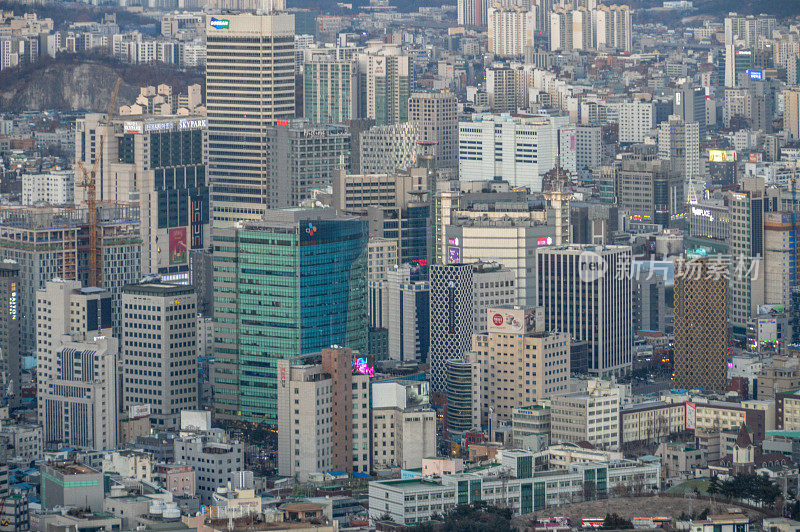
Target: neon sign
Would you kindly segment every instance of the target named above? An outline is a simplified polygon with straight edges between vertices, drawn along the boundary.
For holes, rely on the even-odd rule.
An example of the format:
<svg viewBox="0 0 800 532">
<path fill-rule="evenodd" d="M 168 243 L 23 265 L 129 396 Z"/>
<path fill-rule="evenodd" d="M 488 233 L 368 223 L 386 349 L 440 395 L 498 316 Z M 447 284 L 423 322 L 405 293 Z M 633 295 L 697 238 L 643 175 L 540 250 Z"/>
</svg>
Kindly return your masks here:
<svg viewBox="0 0 800 532">
<path fill-rule="evenodd" d="M 374 377 L 375 373 L 374 367 L 369 365 L 369 360 L 365 357 L 360 357 L 355 359 L 353 365 L 356 371 L 361 374 L 366 375 L 370 377 Z"/>
</svg>

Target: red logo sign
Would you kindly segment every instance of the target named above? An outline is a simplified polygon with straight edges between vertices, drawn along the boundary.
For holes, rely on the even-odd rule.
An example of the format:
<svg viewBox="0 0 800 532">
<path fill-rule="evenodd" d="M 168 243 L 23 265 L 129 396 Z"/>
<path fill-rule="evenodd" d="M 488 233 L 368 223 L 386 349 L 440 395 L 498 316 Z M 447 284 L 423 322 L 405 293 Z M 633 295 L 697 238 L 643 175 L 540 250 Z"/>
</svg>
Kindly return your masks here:
<svg viewBox="0 0 800 532">
<path fill-rule="evenodd" d="M 493 322 L 495 326 L 501 326 L 503 323 L 503 318 L 501 314 L 497 313 L 493 315 Z"/>
</svg>

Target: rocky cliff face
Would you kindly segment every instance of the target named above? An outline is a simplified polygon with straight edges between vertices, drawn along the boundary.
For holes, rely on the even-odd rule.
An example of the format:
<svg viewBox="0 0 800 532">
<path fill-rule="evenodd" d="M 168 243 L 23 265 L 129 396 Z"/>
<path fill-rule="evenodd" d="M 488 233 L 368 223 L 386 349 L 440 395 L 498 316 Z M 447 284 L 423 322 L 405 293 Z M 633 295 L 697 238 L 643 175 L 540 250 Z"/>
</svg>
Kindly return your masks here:
<svg viewBox="0 0 800 532">
<path fill-rule="evenodd" d="M 180 92 L 190 83 L 202 83 L 202 74 L 182 72 L 166 65 L 148 66 L 125 65 L 108 60 L 56 60 L 30 65 L 22 69 L 13 69 L 17 75 L 6 75 L 0 78 L 0 112 L 9 112 L 55 110 L 82 110 L 102 112 L 106 111 L 117 76 L 122 77 L 117 104 L 122 105 L 133 102 L 141 86 L 167 83 Z"/>
</svg>

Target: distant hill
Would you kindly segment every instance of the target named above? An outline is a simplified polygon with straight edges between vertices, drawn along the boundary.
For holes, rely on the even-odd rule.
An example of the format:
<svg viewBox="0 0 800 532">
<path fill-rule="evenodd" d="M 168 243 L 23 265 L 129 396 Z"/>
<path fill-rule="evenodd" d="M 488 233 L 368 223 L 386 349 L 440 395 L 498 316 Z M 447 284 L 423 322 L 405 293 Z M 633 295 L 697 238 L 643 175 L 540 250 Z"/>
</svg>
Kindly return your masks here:
<svg viewBox="0 0 800 532">
<path fill-rule="evenodd" d="M 203 72 L 187 72 L 178 70 L 174 65 L 157 64 L 153 65 L 130 65 L 105 57 L 91 57 L 71 55 L 62 55 L 55 59 L 45 58 L 34 64 L 0 71 L 0 112 L 27 110 L 35 111 L 48 110 L 73 110 L 106 111 L 116 78 L 122 77 L 118 99 L 119 105 L 132 103 L 138 94 L 140 87 L 165 83 L 171 86 L 177 91 L 183 91 L 189 84 L 205 82 Z"/>
<path fill-rule="evenodd" d="M 762 13 L 775 16 L 779 18 L 789 18 L 800 15 L 800 1 L 794 0 L 773 0 L 769 1 L 759 0 L 693 0 L 695 9 L 694 14 L 705 14 L 714 15 L 722 18 L 730 12 L 735 12 L 741 15 L 757 15 Z M 618 3 L 627 3 L 633 8 L 649 8 L 662 6 L 662 0 L 622 0 Z"/>
</svg>

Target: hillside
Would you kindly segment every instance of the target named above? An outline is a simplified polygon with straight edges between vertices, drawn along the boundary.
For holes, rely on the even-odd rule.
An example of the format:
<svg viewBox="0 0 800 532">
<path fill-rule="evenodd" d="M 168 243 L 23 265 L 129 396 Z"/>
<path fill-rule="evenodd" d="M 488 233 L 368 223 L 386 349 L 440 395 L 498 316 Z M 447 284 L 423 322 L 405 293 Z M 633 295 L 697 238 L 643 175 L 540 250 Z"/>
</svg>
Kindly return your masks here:
<svg viewBox="0 0 800 532">
<path fill-rule="evenodd" d="M 46 58 L 32 65 L 4 70 L 0 74 L 0 112 L 18 111 L 68 110 L 104 111 L 108 105 L 116 78 L 122 77 L 118 100 L 119 105 L 132 103 L 142 86 L 166 83 L 179 92 L 185 90 L 186 86 L 193 83 L 203 84 L 204 78 L 202 72 L 184 72 L 171 65 L 129 65 L 107 58 L 64 55 L 54 59 Z"/>
</svg>

